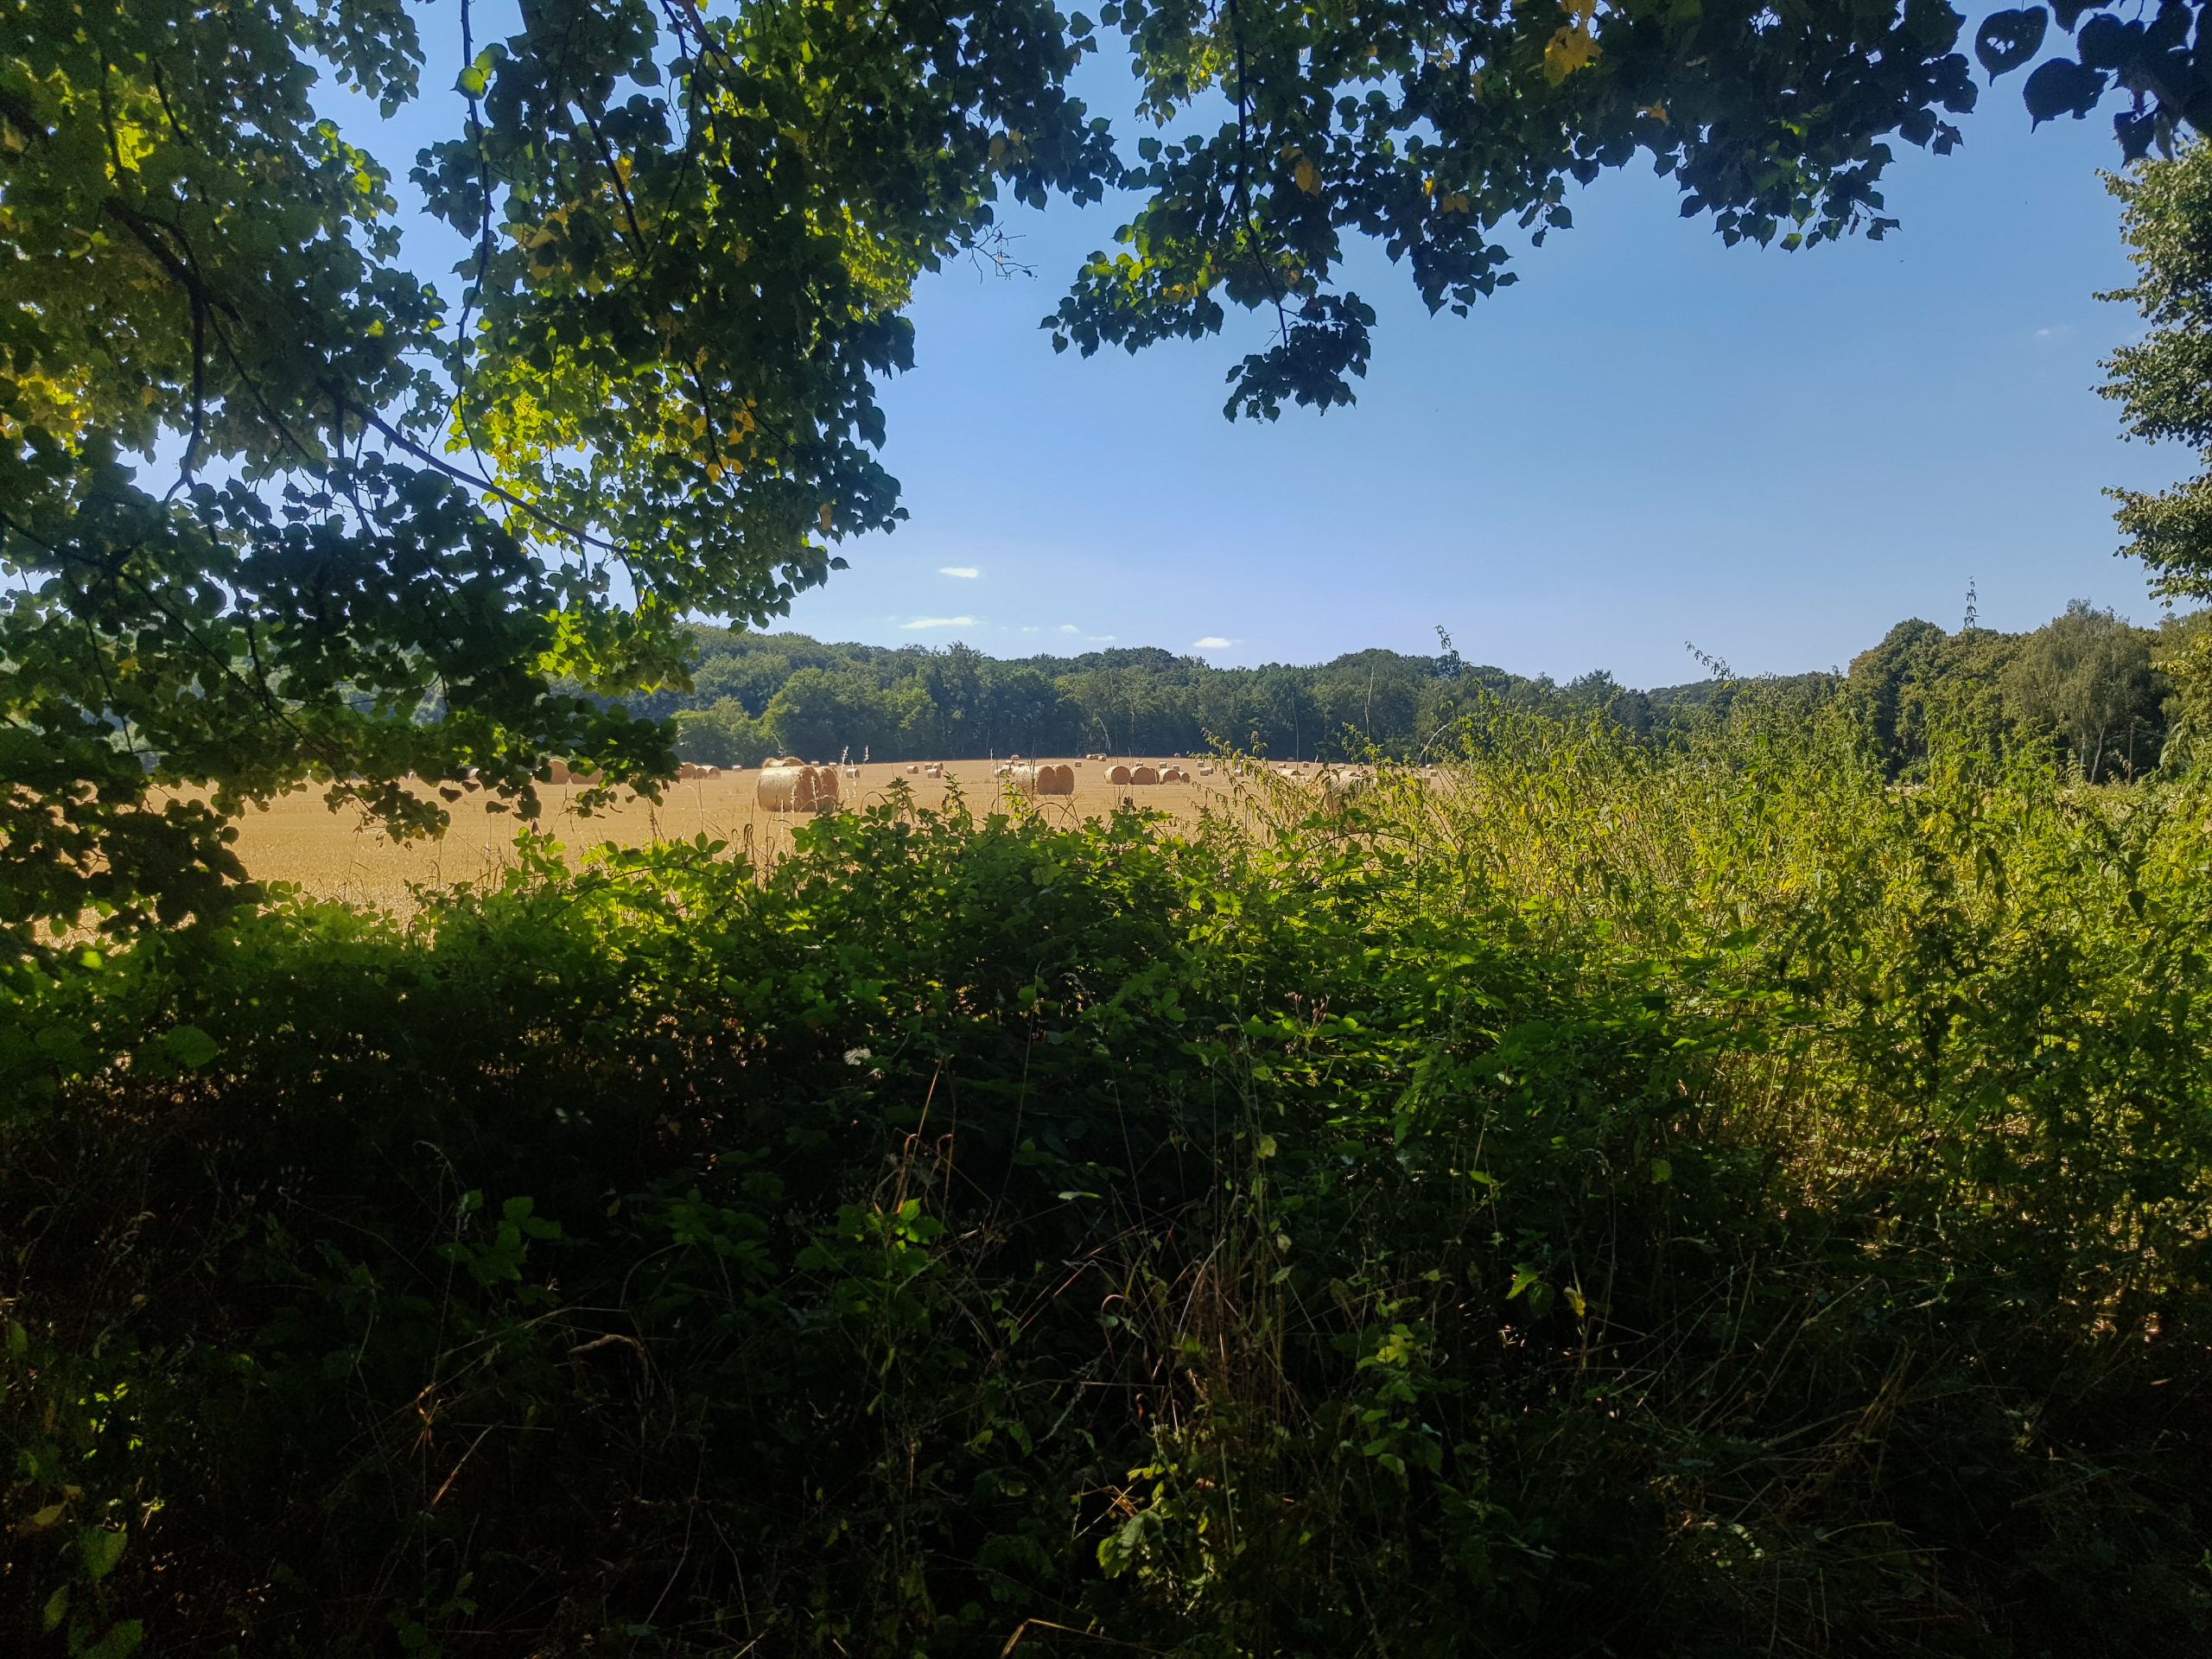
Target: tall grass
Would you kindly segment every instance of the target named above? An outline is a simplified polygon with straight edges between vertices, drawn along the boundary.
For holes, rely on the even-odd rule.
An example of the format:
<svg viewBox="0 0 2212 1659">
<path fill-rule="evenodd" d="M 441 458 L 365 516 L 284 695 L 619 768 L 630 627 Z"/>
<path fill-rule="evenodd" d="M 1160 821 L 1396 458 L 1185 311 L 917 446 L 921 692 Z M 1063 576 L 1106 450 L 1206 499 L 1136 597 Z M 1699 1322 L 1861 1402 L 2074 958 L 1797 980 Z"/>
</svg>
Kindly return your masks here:
<svg viewBox="0 0 2212 1659">
<path fill-rule="evenodd" d="M 0 1035 L 10 1361 L 0 1423 L 15 1454 L 0 1629 L 57 1654 L 138 1634 L 162 1649 L 263 1653 L 2185 1654 L 2212 1637 L 2207 1441 L 2206 800 L 2181 784 L 2094 790 L 2036 766 L 1940 756 L 1923 786 L 1893 789 L 1827 710 L 1751 694 L 1675 751 L 1500 709 L 1479 717 L 1441 778 L 1389 771 L 1321 811 L 1296 792 L 1187 832 L 1132 812 L 1087 827 L 890 805 L 808 827 L 795 854 L 758 871 L 709 844 L 613 855 L 579 874 L 546 852 L 402 924 L 307 905 L 10 988 Z"/>
</svg>

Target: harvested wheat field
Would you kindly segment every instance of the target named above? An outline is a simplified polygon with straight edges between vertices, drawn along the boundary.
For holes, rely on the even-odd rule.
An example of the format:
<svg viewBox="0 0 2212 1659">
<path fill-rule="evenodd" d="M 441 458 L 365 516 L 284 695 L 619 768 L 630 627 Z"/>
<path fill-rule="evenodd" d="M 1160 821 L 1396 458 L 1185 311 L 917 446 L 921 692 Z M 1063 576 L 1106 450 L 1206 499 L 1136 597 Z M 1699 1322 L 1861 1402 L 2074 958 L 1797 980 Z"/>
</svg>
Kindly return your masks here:
<svg viewBox="0 0 2212 1659">
<path fill-rule="evenodd" d="M 329 810 L 318 787 L 292 793 L 241 819 L 238 851 L 250 874 L 257 880 L 295 883 L 311 894 L 400 910 L 411 909 L 410 887 L 481 880 L 511 863 L 517 822 L 511 815 L 487 812 L 483 794 L 470 792 L 447 804 L 452 822 L 443 838 L 398 846 L 364 826 L 351 810 Z M 544 813 L 537 823 L 576 855 L 607 842 L 629 847 L 706 835 L 766 859 L 790 847 L 791 831 L 812 815 L 769 810 L 760 802 L 760 770 L 724 768 L 717 777 L 695 776 L 670 783 L 658 804 L 627 797 L 613 809 L 580 817 L 572 804 L 585 786 L 571 783 L 539 786 Z M 1195 821 L 1203 804 L 1228 809 L 1255 798 L 1235 766 L 1167 784 L 1109 783 L 1113 770 L 1096 763 L 1071 768 L 1072 788 L 1065 794 L 1024 796 L 1024 808 L 1066 823 L 1107 815 L 1127 803 Z M 854 810 L 890 798 L 894 782 L 923 807 L 940 806 L 955 786 L 977 811 L 998 806 L 1012 784 L 988 760 L 940 762 L 942 776 L 888 761 L 851 769 L 838 783 L 834 810 Z M 1128 773 L 1163 775 L 1174 768 L 1159 760 L 1127 762 Z"/>
</svg>

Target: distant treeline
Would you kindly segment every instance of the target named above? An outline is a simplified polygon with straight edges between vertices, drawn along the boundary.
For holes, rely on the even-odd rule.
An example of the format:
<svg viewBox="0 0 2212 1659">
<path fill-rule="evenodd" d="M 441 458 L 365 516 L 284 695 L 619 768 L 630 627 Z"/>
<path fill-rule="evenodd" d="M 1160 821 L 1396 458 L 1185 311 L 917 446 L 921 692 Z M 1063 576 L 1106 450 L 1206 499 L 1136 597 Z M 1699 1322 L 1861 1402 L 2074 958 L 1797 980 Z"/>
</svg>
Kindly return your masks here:
<svg viewBox="0 0 2212 1659">
<path fill-rule="evenodd" d="M 804 635 L 701 629 L 690 691 L 662 690 L 631 705 L 635 712 L 676 719 L 684 760 L 751 766 L 772 753 L 892 760 L 1077 753 L 1192 753 L 1218 742 L 1276 758 L 1329 760 L 1368 751 L 1414 757 L 1484 701 L 1596 715 L 1643 739 L 1665 743 L 1702 711 L 1726 709 L 1740 684 L 1720 677 L 1648 690 L 1625 687 L 1601 670 L 1564 683 L 1464 662 L 1444 635 L 1433 657 L 1368 649 L 1319 664 L 1224 668 L 1154 647 L 1001 660 L 959 643 L 941 649 L 823 643 Z M 1762 683 L 1796 688 L 1815 704 L 1836 700 L 1901 776 L 1926 763 L 1933 734 L 1947 729 L 1998 752 L 2025 745 L 2060 745 L 2094 779 L 2131 776 L 2178 758 L 2190 729 L 2204 729 L 2163 668 L 2196 638 L 2203 613 L 2145 630 L 2079 601 L 2043 628 L 2022 634 L 1904 621 L 1841 675 L 1821 672 Z"/>
<path fill-rule="evenodd" d="M 1639 733 L 1662 725 L 1672 691 L 1632 691 L 1600 671 L 1565 684 L 1463 662 L 1447 642 L 1435 657 L 1374 649 L 1345 655 L 1323 664 L 1225 669 L 1155 647 L 997 659 L 960 643 L 941 649 L 823 643 L 804 635 L 701 629 L 691 692 L 662 691 L 631 705 L 634 711 L 677 719 L 683 759 L 748 766 L 773 753 L 829 760 L 845 751 L 888 760 L 1090 752 L 1164 753 L 1200 752 L 1217 741 L 1285 760 L 1344 757 L 1373 747 L 1390 754 L 1414 754 L 1485 696 L 1534 706 L 1592 709 Z"/>
</svg>

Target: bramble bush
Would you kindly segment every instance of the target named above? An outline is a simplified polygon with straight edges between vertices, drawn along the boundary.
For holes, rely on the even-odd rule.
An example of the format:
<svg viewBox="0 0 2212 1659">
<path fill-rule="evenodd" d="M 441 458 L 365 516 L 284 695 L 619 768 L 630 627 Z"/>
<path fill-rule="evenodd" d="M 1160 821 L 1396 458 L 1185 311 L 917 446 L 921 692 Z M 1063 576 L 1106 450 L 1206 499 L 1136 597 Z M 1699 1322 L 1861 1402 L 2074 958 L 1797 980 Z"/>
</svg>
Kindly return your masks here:
<svg viewBox="0 0 2212 1659">
<path fill-rule="evenodd" d="M 21 1653 L 492 1654 L 2196 1654 L 2212 1635 L 2207 1487 L 2207 800 L 2185 783 L 2089 790 L 2051 769 L 1954 755 L 1900 790 L 1831 714 L 1750 694 L 1673 753 L 1527 714 L 1485 716 L 1441 783 L 1390 774 L 1344 810 L 1179 829 L 1137 812 L 1070 830 L 1028 815 L 888 805 L 816 822 L 766 868 L 704 842 L 601 855 L 579 873 L 536 840 L 499 883 L 436 895 L 405 922 L 290 898 L 231 924 L 12 972 L 0 1014 L 8 1537 L 0 1630 Z"/>
</svg>

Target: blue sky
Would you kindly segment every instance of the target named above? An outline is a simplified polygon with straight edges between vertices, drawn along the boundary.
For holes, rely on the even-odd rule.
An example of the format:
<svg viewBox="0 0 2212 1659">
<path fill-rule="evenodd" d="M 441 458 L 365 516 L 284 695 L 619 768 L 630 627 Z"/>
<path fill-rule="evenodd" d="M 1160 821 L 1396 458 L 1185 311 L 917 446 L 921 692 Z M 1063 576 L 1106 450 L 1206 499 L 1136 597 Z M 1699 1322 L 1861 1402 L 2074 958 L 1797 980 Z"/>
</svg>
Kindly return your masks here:
<svg viewBox="0 0 2212 1659">
<path fill-rule="evenodd" d="M 1902 232 L 1799 254 L 1727 247 L 1646 168 L 1603 177 L 1573 201 L 1577 227 L 1517 260 L 1522 280 L 1462 318 L 1427 316 L 1401 271 L 1370 256 L 1351 279 L 1381 313 L 1374 365 L 1353 408 L 1233 425 L 1220 416 L 1224 372 L 1262 335 L 1259 319 L 1237 319 L 1222 340 L 1096 357 L 1055 356 L 1038 324 L 1081 257 L 1121 222 L 1110 207 L 1022 215 L 1012 224 L 1034 280 L 946 270 L 917 296 L 917 368 L 888 388 L 888 466 L 903 481 L 912 523 L 846 549 L 853 569 L 794 607 L 791 625 L 823 637 L 884 642 L 961 639 L 997 655 L 1113 640 L 1192 649 L 1220 664 L 1314 660 L 1369 645 L 1429 651 L 1442 623 L 1467 658 L 1564 677 L 1599 666 L 1646 685 L 1699 677 L 1686 639 L 1750 673 L 1840 665 L 1908 614 L 1957 626 L 1971 578 L 1988 626 L 2032 627 L 2079 595 L 2150 620 L 2140 568 L 2116 559 L 2105 485 L 2166 483 L 2189 458 L 2120 442 L 2113 407 L 2094 393 L 2099 358 L 2139 327 L 2133 309 L 2091 297 L 2126 280 L 2114 208 L 2096 173 L 2117 160 L 2103 122 L 2062 123 L 2031 134 L 2012 81 L 1989 92 L 1952 157 L 1901 155 L 1886 194 Z"/>
<path fill-rule="evenodd" d="M 2118 159 L 2103 118 L 2030 130 L 2014 77 L 1986 92 L 1957 154 L 1940 159 L 1903 147 L 1886 188 L 1901 232 L 1796 254 L 1724 245 L 1647 167 L 1605 175 L 1571 200 L 1577 226 L 1516 260 L 1521 280 L 1462 318 L 1427 316 L 1401 270 L 1363 250 L 1349 280 L 1381 313 L 1373 366 L 1353 408 L 1233 425 L 1220 415 L 1225 370 L 1263 338 L 1259 317 L 1236 316 L 1221 339 L 1096 357 L 1056 356 L 1039 327 L 1085 252 L 1111 242 L 1117 206 L 1007 213 L 1014 252 L 1036 275 L 1008 277 L 958 264 L 926 280 L 916 297 L 917 368 L 887 387 L 888 467 L 902 481 L 910 524 L 842 547 L 852 567 L 796 604 L 788 625 L 835 640 L 970 645 L 998 655 L 1154 644 L 1225 664 L 1316 660 L 1370 645 L 1430 652 L 1441 623 L 1467 658 L 1564 678 L 1600 666 L 1638 685 L 1698 678 L 1686 640 L 1751 673 L 1837 666 L 1909 614 L 1957 626 L 1972 578 L 1987 626 L 2033 627 L 2079 596 L 2152 620 L 2140 569 L 2115 558 L 2106 485 L 2163 486 L 2190 459 L 2120 442 L 2113 407 L 2094 393 L 2099 358 L 2139 329 L 2133 310 L 2092 297 L 2127 280 L 2113 203 L 2097 175 Z M 378 149 L 399 165 L 448 99 L 434 92 Z M 1120 66 L 1097 62 L 1084 76 L 1095 110 L 1125 119 Z M 425 88 L 448 85 L 433 25 Z"/>
</svg>

